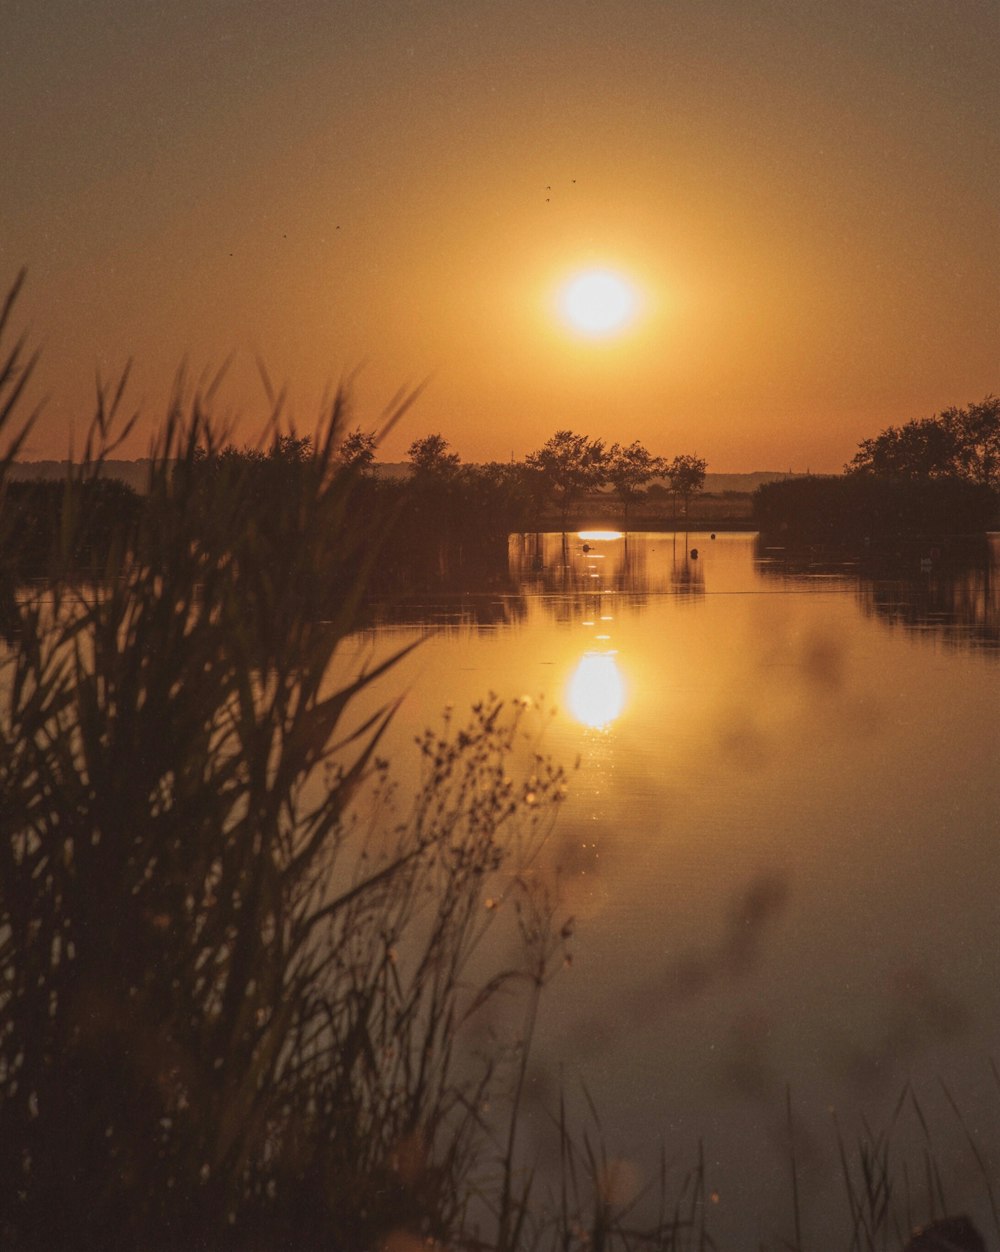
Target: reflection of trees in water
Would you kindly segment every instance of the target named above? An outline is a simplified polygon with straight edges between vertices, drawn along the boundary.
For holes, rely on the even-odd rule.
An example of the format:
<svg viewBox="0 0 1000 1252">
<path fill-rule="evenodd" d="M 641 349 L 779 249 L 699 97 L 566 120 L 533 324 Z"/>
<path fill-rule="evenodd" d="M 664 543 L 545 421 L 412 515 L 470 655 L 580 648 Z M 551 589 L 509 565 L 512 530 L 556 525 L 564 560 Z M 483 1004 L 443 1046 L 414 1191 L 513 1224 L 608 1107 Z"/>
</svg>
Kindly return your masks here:
<svg viewBox="0 0 1000 1252">
<path fill-rule="evenodd" d="M 508 567 L 507 551 L 495 545 L 468 545 L 461 547 L 441 542 L 428 546 L 419 559 L 409 563 L 405 577 L 390 581 L 373 596 L 367 611 L 367 626 L 431 626 L 439 630 L 490 629 L 520 621 L 527 615 L 527 601 Z"/>
<path fill-rule="evenodd" d="M 832 579 L 842 579 L 848 586 L 859 575 L 862 565 L 861 559 L 855 552 L 820 546 L 786 547 L 768 545 L 764 536 L 758 535 L 755 545 L 754 558 L 758 573 L 765 578 L 776 578 L 786 581 L 813 581 L 819 578 Z M 898 569 L 898 562 L 892 561 L 889 568 Z"/>
<path fill-rule="evenodd" d="M 863 613 L 916 632 L 936 634 L 949 646 L 979 648 L 1000 648 L 1000 536 L 990 534 L 979 544 L 948 554 L 922 555 L 916 550 L 903 556 L 862 556 L 815 547 L 796 551 L 758 547 L 758 569 L 762 576 L 814 582 L 821 578 L 841 581 L 855 587 Z"/>
<path fill-rule="evenodd" d="M 1000 646 L 1000 573 L 996 565 L 985 564 L 977 567 L 928 573 L 921 577 L 891 582 L 871 582 L 863 579 L 859 588 L 859 598 L 864 612 L 918 632 L 930 632 L 940 635 L 947 644 L 958 647 L 993 648 Z"/>
<path fill-rule="evenodd" d="M 647 546 L 644 536 L 623 535 L 615 539 L 582 539 L 577 534 L 529 533 L 510 535 L 508 553 L 509 568 L 512 581 L 521 591 L 537 594 L 591 593 L 596 582 L 604 589 L 633 594 L 643 594 L 652 589 L 649 585 Z"/>
<path fill-rule="evenodd" d="M 604 579 L 608 586 L 615 591 L 635 595 L 642 595 L 650 590 L 650 578 L 647 545 L 641 536 L 625 534 L 621 542 L 620 560 L 612 565 L 612 569 Z"/>
<path fill-rule="evenodd" d="M 438 548 L 411 564 L 405 581 L 373 603 L 367 616 L 370 625 L 427 625 L 445 629 L 491 628 L 524 620 L 532 598 L 560 623 L 614 613 L 622 602 L 641 609 L 653 593 L 669 594 L 694 599 L 705 595 L 704 569 L 685 536 L 637 533 L 614 539 L 583 540 L 577 534 L 527 533 L 510 535 L 503 557 L 490 547 Z M 989 536 L 978 545 L 936 555 L 924 569 L 918 548 L 902 556 L 853 552 L 820 546 L 791 549 L 770 548 L 758 541 L 755 566 L 762 578 L 855 591 L 863 612 L 914 631 L 934 632 L 955 646 L 1000 647 L 1000 536 Z"/>
<path fill-rule="evenodd" d="M 704 575 L 697 548 L 688 548 L 686 535 L 682 544 L 677 543 L 678 536 L 675 536 L 673 557 L 671 565 L 671 588 L 676 594 L 688 597 L 697 597 L 705 594 Z"/>
<path fill-rule="evenodd" d="M 668 542 L 666 535 L 624 534 L 614 539 L 583 539 L 576 534 L 528 533 L 511 535 L 509 542 L 509 566 L 511 581 L 522 594 L 540 597 L 557 620 L 573 620 L 582 614 L 599 613 L 598 598 L 602 596 L 607 607 L 624 596 L 633 607 L 642 607 L 651 593 L 699 594 L 704 591 L 703 575 L 697 560 L 691 559 L 681 536 L 675 536 L 673 558 L 665 563 L 650 560 L 652 543 Z"/>
<path fill-rule="evenodd" d="M 427 626 L 446 633 L 464 631 L 470 628 L 487 630 L 521 621 L 527 616 L 527 602 L 524 596 L 513 593 L 455 591 L 451 596 L 445 591 L 439 590 L 433 594 L 373 603 L 367 616 L 366 626 Z"/>
</svg>

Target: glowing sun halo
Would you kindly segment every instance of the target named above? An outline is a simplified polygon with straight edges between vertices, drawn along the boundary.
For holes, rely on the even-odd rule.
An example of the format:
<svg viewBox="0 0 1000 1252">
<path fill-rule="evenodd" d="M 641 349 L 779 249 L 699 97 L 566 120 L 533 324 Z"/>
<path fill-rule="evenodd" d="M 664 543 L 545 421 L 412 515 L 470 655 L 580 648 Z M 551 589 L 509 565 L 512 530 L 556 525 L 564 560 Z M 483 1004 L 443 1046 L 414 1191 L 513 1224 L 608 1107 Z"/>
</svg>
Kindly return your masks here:
<svg viewBox="0 0 1000 1252">
<path fill-rule="evenodd" d="M 609 336 L 623 329 L 635 315 L 637 303 L 636 293 L 624 278 L 608 270 L 588 270 L 570 279 L 560 291 L 558 304 L 561 314 L 573 329 L 583 334 L 594 337 Z"/>
</svg>

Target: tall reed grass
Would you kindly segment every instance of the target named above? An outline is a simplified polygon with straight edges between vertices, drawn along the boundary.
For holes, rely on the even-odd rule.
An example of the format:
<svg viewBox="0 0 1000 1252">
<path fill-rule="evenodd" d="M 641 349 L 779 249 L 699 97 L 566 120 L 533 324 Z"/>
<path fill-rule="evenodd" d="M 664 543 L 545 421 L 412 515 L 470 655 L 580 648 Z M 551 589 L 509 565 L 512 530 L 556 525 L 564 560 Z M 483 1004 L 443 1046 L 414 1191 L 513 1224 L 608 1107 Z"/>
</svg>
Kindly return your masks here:
<svg viewBox="0 0 1000 1252">
<path fill-rule="evenodd" d="M 264 501 L 255 465 L 217 455 L 223 437 L 209 413 L 214 388 L 175 398 L 153 452 L 148 495 L 137 520 L 105 546 L 104 568 L 82 570 L 76 556 L 89 519 L 80 498 L 129 424 L 120 420 L 124 382 L 101 395 L 82 460 L 67 472 L 45 585 L 26 592 L 9 569 L 2 585 L 5 639 L 0 671 L 0 1231 L 5 1247 L 376 1247 L 404 1235 L 443 1238 L 457 1228 L 479 1132 L 479 1107 L 494 1061 L 460 1070 L 452 1054 L 463 1022 L 508 985 L 536 986 L 560 942 L 527 869 L 562 782 L 539 755 L 520 783 L 510 777 L 521 717 L 488 700 L 466 725 L 424 738 L 425 783 L 411 802 L 393 811 L 379 744 L 395 708 L 391 697 L 364 719 L 352 713 L 359 696 L 380 685 L 404 652 L 338 681 L 338 647 L 355 622 L 378 551 L 379 520 L 353 512 L 356 481 L 335 456 L 348 400 L 339 393 L 305 456 L 283 457 L 288 438 L 276 435 L 268 454 L 281 473 Z M 27 432 L 13 421 L 32 364 L 16 342 L 0 370 L 0 437 L 8 437 L 0 485 Z M 469 959 L 498 915 L 519 919 L 520 956 L 468 985 Z M 0 513 L 4 552 L 15 554 L 21 516 L 8 496 Z"/>
</svg>

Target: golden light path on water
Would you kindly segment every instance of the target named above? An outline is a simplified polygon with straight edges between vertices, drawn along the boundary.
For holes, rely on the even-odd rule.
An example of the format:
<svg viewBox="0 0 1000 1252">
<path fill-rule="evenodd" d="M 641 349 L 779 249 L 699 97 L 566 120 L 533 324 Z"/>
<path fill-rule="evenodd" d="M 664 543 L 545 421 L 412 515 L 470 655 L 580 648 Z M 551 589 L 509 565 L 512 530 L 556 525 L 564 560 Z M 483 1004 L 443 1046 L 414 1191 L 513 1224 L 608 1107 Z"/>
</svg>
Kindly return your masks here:
<svg viewBox="0 0 1000 1252">
<path fill-rule="evenodd" d="M 594 729 L 603 730 L 622 713 L 625 703 L 625 687 L 614 651 L 602 652 L 588 651 L 580 660 L 568 683 L 566 697 L 567 706 L 575 718 L 583 724 Z"/>
<path fill-rule="evenodd" d="M 596 730 L 604 730 L 621 715 L 626 703 L 626 687 L 617 657 L 617 651 L 609 646 L 590 649 L 581 657 L 569 680 L 566 690 L 566 704 L 571 714 L 583 725 Z M 578 532 L 577 538 L 583 542 L 583 552 L 588 553 L 590 543 L 613 542 L 622 538 L 622 532 L 611 530 L 586 530 Z M 611 636 L 602 633 L 597 635 L 595 641 L 607 645 Z M 592 621 L 585 621 L 586 626 L 597 625 Z M 611 621 L 610 617 L 602 617 L 602 621 Z"/>
</svg>

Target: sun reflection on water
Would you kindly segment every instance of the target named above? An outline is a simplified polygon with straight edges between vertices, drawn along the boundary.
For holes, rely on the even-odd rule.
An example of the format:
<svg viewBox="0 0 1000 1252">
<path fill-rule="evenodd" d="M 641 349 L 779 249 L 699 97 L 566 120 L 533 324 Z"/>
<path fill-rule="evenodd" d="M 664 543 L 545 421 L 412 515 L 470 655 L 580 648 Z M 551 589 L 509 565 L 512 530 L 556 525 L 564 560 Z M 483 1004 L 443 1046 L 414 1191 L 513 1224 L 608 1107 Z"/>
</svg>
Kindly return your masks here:
<svg viewBox="0 0 1000 1252">
<path fill-rule="evenodd" d="M 569 681 L 566 698 L 568 707 L 575 718 L 584 725 L 597 730 L 604 730 L 622 713 L 625 703 L 625 686 L 614 651 L 597 652 L 588 651 L 581 658 Z"/>
</svg>

